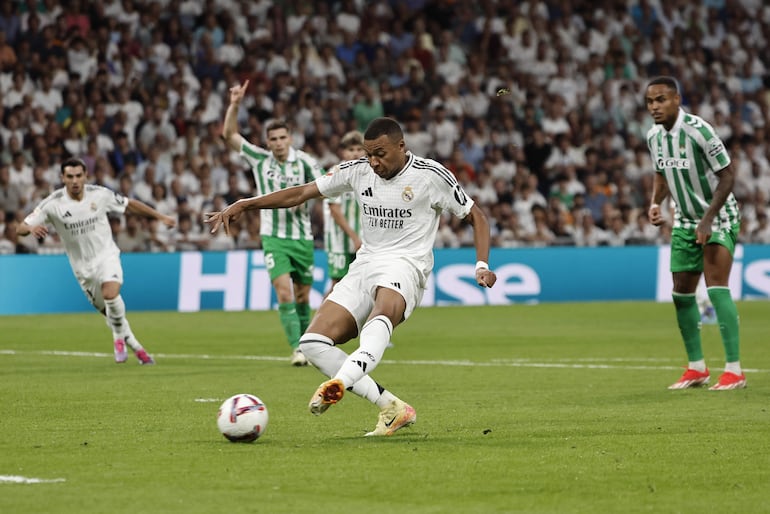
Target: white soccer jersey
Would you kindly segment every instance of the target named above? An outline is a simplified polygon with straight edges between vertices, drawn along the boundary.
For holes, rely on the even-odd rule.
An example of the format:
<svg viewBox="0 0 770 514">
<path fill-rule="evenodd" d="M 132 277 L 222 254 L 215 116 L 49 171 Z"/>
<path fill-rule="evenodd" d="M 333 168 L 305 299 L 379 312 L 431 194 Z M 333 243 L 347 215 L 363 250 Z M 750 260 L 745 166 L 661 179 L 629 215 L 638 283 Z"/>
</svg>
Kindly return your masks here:
<svg viewBox="0 0 770 514">
<path fill-rule="evenodd" d="M 28 225 L 52 224 L 63 243 L 71 265 L 74 270 L 87 269 L 96 261 L 100 261 L 108 256 L 121 254 L 114 242 L 107 214 L 109 212 L 124 213 L 128 205 L 127 198 L 104 187 L 95 185 L 86 185 L 82 200 L 78 201 L 70 197 L 64 188 L 58 189 L 40 203 L 24 220 Z"/>
<path fill-rule="evenodd" d="M 464 219 L 469 213 L 474 202 L 464 191 L 451 172 L 434 160 L 417 157 L 408 152 L 406 166 L 393 178 L 386 180 L 376 175 L 365 158 L 340 164 L 338 168 L 318 179 L 316 183 L 322 195 L 332 197 L 347 191 L 353 191 L 361 208 L 362 222 L 361 232 L 362 246 L 359 250 L 357 259 L 381 259 L 386 261 L 397 258 L 409 258 L 421 271 L 425 282 L 433 266 L 433 247 L 439 223 L 440 215 L 444 210 Z"/>
<path fill-rule="evenodd" d="M 248 142 L 244 138 L 240 154 L 251 168 L 254 176 L 258 196 L 287 188 L 312 182 L 322 175 L 323 171 L 315 159 L 303 151 L 290 148 L 286 162 L 282 164 L 276 160 L 272 153 Z M 313 240 L 310 218 L 310 206 L 306 203 L 297 207 L 276 209 L 264 209 L 260 211 L 260 235 L 296 240 Z"/>
<path fill-rule="evenodd" d="M 669 132 L 661 124 L 655 124 L 647 133 L 647 143 L 656 172 L 664 176 L 675 205 L 674 228 L 695 229 L 710 203 L 719 181 L 716 173 L 728 166 L 731 161 L 723 143 L 718 136 L 711 125 L 699 117 L 680 109 L 677 120 Z M 712 223 L 712 230 L 728 229 L 740 223 L 740 210 L 732 192 Z"/>
</svg>

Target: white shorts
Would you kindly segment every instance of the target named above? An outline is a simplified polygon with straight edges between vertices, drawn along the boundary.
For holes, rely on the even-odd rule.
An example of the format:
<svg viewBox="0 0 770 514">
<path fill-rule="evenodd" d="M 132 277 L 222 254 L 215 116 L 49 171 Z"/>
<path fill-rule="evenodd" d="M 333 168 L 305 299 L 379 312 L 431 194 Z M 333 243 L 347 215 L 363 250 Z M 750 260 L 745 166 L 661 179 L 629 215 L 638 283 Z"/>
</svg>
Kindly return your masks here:
<svg viewBox="0 0 770 514">
<path fill-rule="evenodd" d="M 368 318 L 374 306 L 374 300 L 377 288 L 382 287 L 394 290 L 402 295 L 406 304 L 404 319 L 408 318 L 416 306 L 421 302 L 424 290 L 420 285 L 421 273 L 415 266 L 408 261 L 403 259 L 392 260 L 386 263 L 381 261 L 367 262 L 358 257 L 351 265 L 348 273 L 334 287 L 328 299 L 342 306 L 351 313 L 356 321 L 359 331 Z"/>
<path fill-rule="evenodd" d="M 75 276 L 79 283 L 81 288 L 91 303 L 97 310 L 102 311 L 105 307 L 104 300 L 101 289 L 102 284 L 106 282 L 114 282 L 123 283 L 123 272 L 119 254 L 104 258 L 89 268 L 82 267 L 77 269 L 73 269 Z"/>
</svg>

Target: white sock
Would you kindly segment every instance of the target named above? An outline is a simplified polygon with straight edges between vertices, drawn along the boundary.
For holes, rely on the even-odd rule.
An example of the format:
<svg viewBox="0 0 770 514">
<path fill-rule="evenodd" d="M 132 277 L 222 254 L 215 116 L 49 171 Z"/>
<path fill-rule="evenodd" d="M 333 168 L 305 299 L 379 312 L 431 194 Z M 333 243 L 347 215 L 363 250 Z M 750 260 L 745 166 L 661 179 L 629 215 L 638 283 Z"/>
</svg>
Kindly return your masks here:
<svg viewBox="0 0 770 514">
<path fill-rule="evenodd" d="M 706 371 L 707 367 L 704 359 L 700 359 L 702 360 L 688 362 L 688 368 L 702 372 Z"/>
<path fill-rule="evenodd" d="M 105 316 L 108 324 L 112 330 L 113 334 L 113 339 L 123 339 L 125 343 L 135 351 L 141 350 L 142 346 L 131 331 L 130 325 L 125 315 L 126 311 L 124 302 L 120 294 L 113 299 L 109 300 L 105 300 Z"/>
<path fill-rule="evenodd" d="M 741 364 L 740 366 L 740 361 L 735 361 L 737 362 L 727 362 L 725 366 L 725 371 L 728 372 L 733 373 L 737 375 L 741 375 L 742 373 Z"/>
<path fill-rule="evenodd" d="M 300 338 L 300 348 L 309 361 L 326 376 L 331 378 L 337 373 L 348 356 L 343 350 L 335 346 L 332 340 L 325 336 L 319 334 L 307 333 Z M 365 375 L 349 388 L 351 392 L 383 408 L 390 404 L 396 397 L 379 385 L 370 377 Z"/>
<path fill-rule="evenodd" d="M 143 349 L 142 345 L 139 341 L 134 335 L 130 327 L 128 320 L 126 318 L 125 323 L 125 329 L 126 327 L 124 338 L 125 343 L 130 347 L 136 352 Z"/>
<path fill-rule="evenodd" d="M 121 295 L 119 295 L 112 299 L 105 299 L 105 315 L 108 323 L 112 330 L 114 339 L 123 338 L 126 333 L 125 305 Z"/>
<path fill-rule="evenodd" d="M 368 400 L 382 409 L 389 405 L 392 401 L 396 399 L 394 395 L 384 388 L 368 375 L 365 375 L 355 383 L 352 387 L 348 387 L 347 389 L 357 395 Z"/>
<path fill-rule="evenodd" d="M 346 387 L 354 384 L 375 369 L 379 363 L 388 344 L 393 330 L 392 324 L 386 316 L 380 315 L 369 320 L 363 327 L 360 333 L 360 343 L 358 349 L 351 353 L 334 377 L 341 379 Z"/>
</svg>

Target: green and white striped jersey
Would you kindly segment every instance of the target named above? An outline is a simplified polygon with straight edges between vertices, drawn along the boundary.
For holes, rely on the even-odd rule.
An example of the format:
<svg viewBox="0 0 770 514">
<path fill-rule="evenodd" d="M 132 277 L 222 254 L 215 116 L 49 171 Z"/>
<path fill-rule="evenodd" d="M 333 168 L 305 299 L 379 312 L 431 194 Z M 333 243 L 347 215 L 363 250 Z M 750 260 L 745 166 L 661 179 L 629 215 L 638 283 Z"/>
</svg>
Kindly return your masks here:
<svg viewBox="0 0 770 514">
<path fill-rule="evenodd" d="M 360 208 L 354 193 L 350 192 L 346 192 L 334 197 L 324 199 L 324 238 L 325 252 L 332 253 L 352 254 L 356 252 L 353 241 L 332 218 L 329 204 L 338 204 L 349 226 L 360 236 L 361 232 L 361 215 Z M 338 172 L 341 168 L 350 166 L 358 160 L 344 162 L 330 169 L 330 173 Z"/>
<path fill-rule="evenodd" d="M 656 172 L 664 176 L 675 204 L 674 227 L 694 230 L 711 202 L 715 190 L 719 181 L 716 173 L 728 166 L 731 161 L 723 143 L 715 132 L 712 126 L 701 118 L 680 109 L 677 119 L 671 130 L 666 131 L 663 125 L 655 124 L 647 133 L 647 143 Z M 740 222 L 740 210 L 732 192 L 716 217 L 712 226 L 713 231 L 727 229 Z"/>
<path fill-rule="evenodd" d="M 250 143 L 243 139 L 240 154 L 252 169 L 256 185 L 256 194 L 259 196 L 287 188 L 312 182 L 321 176 L 324 172 L 315 159 L 301 150 L 290 148 L 286 162 L 282 164 L 277 161 L 271 152 Z M 276 209 L 264 209 L 260 211 L 260 235 L 295 240 L 313 240 L 310 216 L 310 207 L 307 202 L 295 207 Z"/>
</svg>

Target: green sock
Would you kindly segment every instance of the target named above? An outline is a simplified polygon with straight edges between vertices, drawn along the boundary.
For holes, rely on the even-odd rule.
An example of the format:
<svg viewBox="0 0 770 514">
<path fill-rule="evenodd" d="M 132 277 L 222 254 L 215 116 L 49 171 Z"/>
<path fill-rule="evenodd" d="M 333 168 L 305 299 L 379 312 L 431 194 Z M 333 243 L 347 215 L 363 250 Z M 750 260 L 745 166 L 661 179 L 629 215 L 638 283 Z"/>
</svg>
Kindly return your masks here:
<svg viewBox="0 0 770 514">
<path fill-rule="evenodd" d="M 288 341 L 289 345 L 294 349 L 298 348 L 300 335 L 300 322 L 296 308 L 294 303 L 285 303 L 283 304 L 279 304 L 279 317 Z"/>
<path fill-rule="evenodd" d="M 300 327 L 300 333 L 304 334 L 307 329 L 309 325 L 311 316 L 310 315 L 311 311 L 308 303 L 296 303 L 296 310 L 299 321 Z"/>
<path fill-rule="evenodd" d="M 736 362 L 740 360 L 739 355 L 739 318 L 736 306 L 732 298 L 728 287 L 711 287 L 707 289 L 708 295 L 714 307 L 717 318 L 726 356 L 726 362 Z"/>
<path fill-rule="evenodd" d="M 701 342 L 700 325 L 701 321 L 696 299 L 695 294 L 686 294 L 672 293 L 673 300 L 676 310 L 676 315 L 681 335 L 684 342 L 689 362 L 694 362 L 703 359 Z"/>
</svg>

